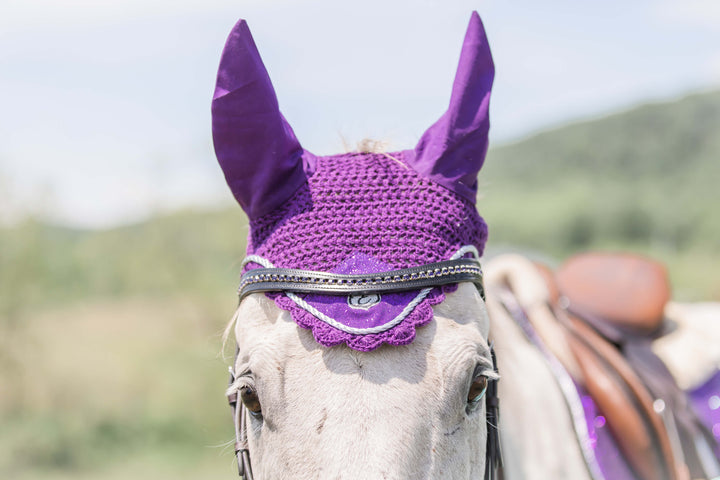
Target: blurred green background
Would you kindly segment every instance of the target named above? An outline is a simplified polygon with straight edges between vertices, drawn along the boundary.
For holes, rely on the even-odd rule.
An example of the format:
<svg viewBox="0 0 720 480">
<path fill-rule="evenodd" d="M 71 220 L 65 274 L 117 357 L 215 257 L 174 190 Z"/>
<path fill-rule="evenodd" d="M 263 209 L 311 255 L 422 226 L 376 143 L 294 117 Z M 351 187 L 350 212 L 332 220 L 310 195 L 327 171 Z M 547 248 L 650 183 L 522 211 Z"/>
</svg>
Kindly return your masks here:
<svg viewBox="0 0 720 480">
<path fill-rule="evenodd" d="M 214 211 L 183 211 L 108 230 L 82 230 L 53 225 L 33 217 L 0 230 L 0 479 L 229 478 L 234 474 L 229 413 L 223 393 L 228 374 L 221 353 L 221 333 L 235 306 L 234 291 L 247 232 L 246 221 L 239 208 Z M 689 96 L 675 102 L 647 105 L 596 120 L 572 124 L 491 150 L 481 177 L 479 208 L 491 227 L 490 252 L 517 249 L 536 252 L 557 260 L 585 249 L 633 250 L 649 254 L 667 263 L 678 300 L 720 300 L 720 223 L 716 212 L 720 201 L 720 91 Z"/>
</svg>

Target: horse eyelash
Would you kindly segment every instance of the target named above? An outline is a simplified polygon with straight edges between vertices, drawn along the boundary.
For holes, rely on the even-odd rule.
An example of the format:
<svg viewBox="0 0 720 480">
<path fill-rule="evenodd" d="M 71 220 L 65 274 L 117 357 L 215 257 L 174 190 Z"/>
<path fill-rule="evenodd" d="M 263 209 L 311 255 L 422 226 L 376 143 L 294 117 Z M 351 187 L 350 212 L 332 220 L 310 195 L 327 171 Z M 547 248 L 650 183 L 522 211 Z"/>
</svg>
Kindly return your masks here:
<svg viewBox="0 0 720 480">
<path fill-rule="evenodd" d="M 248 381 L 248 378 L 252 378 L 252 371 L 248 368 L 244 368 L 240 374 L 235 375 L 235 380 L 227 387 L 226 394 L 228 395 L 239 391 L 242 386 L 250 386 L 254 388 L 254 385 Z"/>
<path fill-rule="evenodd" d="M 477 371 L 477 375 L 482 375 L 486 377 L 490 380 L 497 380 L 501 377 L 495 370 L 492 365 L 490 361 L 483 357 L 478 363 L 478 367 L 482 367 Z"/>
</svg>

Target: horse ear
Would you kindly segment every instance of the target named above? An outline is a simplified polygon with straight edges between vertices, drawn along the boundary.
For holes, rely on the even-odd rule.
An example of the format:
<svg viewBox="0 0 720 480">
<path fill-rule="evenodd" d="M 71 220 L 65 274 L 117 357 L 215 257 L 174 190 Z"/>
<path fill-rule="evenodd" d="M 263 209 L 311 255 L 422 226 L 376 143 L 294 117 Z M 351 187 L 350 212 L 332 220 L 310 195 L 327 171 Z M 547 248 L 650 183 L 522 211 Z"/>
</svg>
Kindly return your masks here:
<svg viewBox="0 0 720 480">
<path fill-rule="evenodd" d="M 246 22 L 241 19 L 231 31 L 221 57 L 212 104 L 212 129 L 215 152 L 231 191 L 251 220 L 271 211 L 286 201 L 306 180 L 302 158 L 305 153 L 289 125 L 280 112 L 275 92 Z"/>
<path fill-rule="evenodd" d="M 488 146 L 489 116 L 489 102 L 494 76 L 494 65 L 483 25 L 477 12 L 473 12 L 464 40 L 458 68 L 453 86 L 449 108 L 441 118 L 424 133 L 416 147 L 406 158 L 408 162 L 416 171 L 475 203 L 477 192 L 477 176 L 484 162 Z"/>
</svg>

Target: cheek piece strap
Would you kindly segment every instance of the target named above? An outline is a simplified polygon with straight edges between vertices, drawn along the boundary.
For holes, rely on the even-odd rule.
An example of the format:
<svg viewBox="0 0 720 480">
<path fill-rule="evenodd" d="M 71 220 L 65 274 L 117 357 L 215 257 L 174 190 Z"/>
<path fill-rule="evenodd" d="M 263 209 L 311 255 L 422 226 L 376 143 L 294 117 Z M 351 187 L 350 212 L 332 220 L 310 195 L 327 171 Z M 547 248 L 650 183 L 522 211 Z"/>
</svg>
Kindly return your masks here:
<svg viewBox="0 0 720 480">
<path fill-rule="evenodd" d="M 238 466 L 238 475 L 246 480 L 254 480 L 250 459 L 247 431 L 248 411 L 240 399 L 238 391 L 233 391 L 227 394 L 228 401 L 231 408 L 233 421 L 235 432 L 235 443 L 234 448 Z M 236 379 L 233 367 L 229 367 L 230 374 L 229 385 L 232 386 Z M 235 364 L 240 350 L 236 347 L 235 360 L 232 365 Z"/>
<path fill-rule="evenodd" d="M 247 428 L 248 414 L 247 409 L 240 399 L 240 393 L 236 390 L 227 394 L 228 402 L 232 411 L 233 423 L 235 427 L 235 457 L 238 463 L 238 474 L 246 480 L 254 480 L 252 472 L 252 467 L 250 464 L 250 450 L 248 449 L 247 432 Z M 234 367 L 229 367 L 230 373 L 230 381 L 228 385 L 231 386 L 236 380 Z M 237 362 L 237 358 L 240 351 L 236 346 L 235 351 L 235 358 L 233 365 Z"/>
<path fill-rule="evenodd" d="M 500 418 L 498 392 L 497 385 L 499 380 L 491 379 L 488 383 L 486 398 L 486 411 L 487 433 L 486 456 L 486 462 L 484 480 L 497 480 L 502 477 L 502 470 L 503 462 L 501 446 L 499 436 L 499 416 Z M 491 342 L 490 348 L 494 373 L 498 373 L 497 361 L 493 345 Z"/>
</svg>

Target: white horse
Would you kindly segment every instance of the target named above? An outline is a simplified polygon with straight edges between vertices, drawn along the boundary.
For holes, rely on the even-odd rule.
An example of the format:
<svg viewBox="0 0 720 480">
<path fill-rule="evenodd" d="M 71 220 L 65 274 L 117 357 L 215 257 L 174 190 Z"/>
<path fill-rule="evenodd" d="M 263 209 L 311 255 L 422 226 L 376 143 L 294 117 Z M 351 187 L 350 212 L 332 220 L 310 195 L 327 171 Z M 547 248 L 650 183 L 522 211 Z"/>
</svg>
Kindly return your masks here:
<svg viewBox="0 0 720 480">
<path fill-rule="evenodd" d="M 656 340 L 653 345 L 653 350 L 666 364 L 680 386 L 687 391 L 700 387 L 711 376 L 720 370 L 720 303 L 716 302 L 685 303 L 679 302 L 671 302 L 666 306 L 665 315 L 677 326 L 672 332 Z"/>
<path fill-rule="evenodd" d="M 243 298 L 229 329 L 239 346 L 228 393 L 236 408 L 237 450 L 251 465 L 255 479 L 316 479 L 479 479 L 486 475 L 488 438 L 499 428 L 504 452 L 504 479 L 598 479 L 576 437 L 577 419 L 568 409 L 551 367 L 510 317 L 501 313 L 487 317 L 495 299 L 485 301 L 469 281 L 441 290 L 423 287 L 411 293 L 412 301 L 398 300 L 402 311 L 390 321 L 364 328 L 315 308 L 311 298 L 288 293 L 280 276 L 296 281 L 295 269 L 332 274 L 372 274 L 449 261 L 461 261 L 484 246 L 487 232 L 474 207 L 478 175 L 487 147 L 488 105 L 494 70 L 481 21 L 475 13 L 468 28 L 448 112 L 423 135 L 415 150 L 391 153 L 317 157 L 302 148 L 280 112 L 272 86 L 246 24 L 241 21 L 232 31 L 221 60 L 213 103 L 213 133 L 216 152 L 231 190 L 250 218 L 248 270 L 253 264 L 272 272 L 278 294 L 253 293 Z M 363 321 L 376 322 L 377 318 L 364 316 L 372 307 L 394 309 L 385 293 L 359 296 L 325 298 L 320 289 L 318 303 L 334 310 L 355 310 Z M 484 397 L 488 383 L 496 379 L 488 338 L 494 339 L 500 371 L 501 425 L 487 423 Z"/>
</svg>

